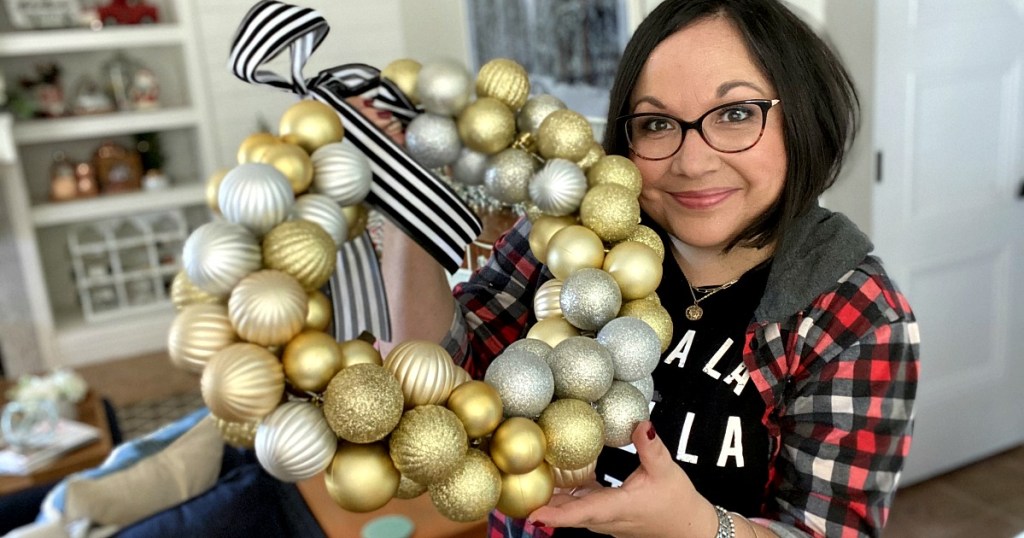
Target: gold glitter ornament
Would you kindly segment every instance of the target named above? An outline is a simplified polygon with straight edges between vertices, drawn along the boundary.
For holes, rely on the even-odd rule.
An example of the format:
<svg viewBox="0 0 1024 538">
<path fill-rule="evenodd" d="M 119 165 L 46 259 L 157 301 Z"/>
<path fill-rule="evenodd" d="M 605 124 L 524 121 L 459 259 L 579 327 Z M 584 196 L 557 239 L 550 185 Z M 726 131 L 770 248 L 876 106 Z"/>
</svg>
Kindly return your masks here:
<svg viewBox="0 0 1024 538">
<path fill-rule="evenodd" d="M 285 344 L 301 331 L 304 325 L 308 307 L 308 294 L 295 279 L 283 272 L 274 270 L 262 270 L 253 273 L 241 280 L 232 292 L 228 302 L 228 311 L 231 322 L 241 339 L 263 346 L 272 346 Z"/>
<path fill-rule="evenodd" d="M 544 461 L 533 470 L 524 474 L 502 474 L 501 494 L 497 506 L 498 510 L 510 517 L 517 518 L 526 518 L 535 510 L 547 504 L 553 495 L 554 487 L 554 479 L 551 467 Z"/>
<path fill-rule="evenodd" d="M 544 319 L 537 322 L 527 333 L 527 338 L 531 338 L 540 340 L 546 343 L 550 346 L 554 347 L 567 338 L 575 336 L 579 336 L 579 330 L 562 317 L 553 318 Z"/>
<path fill-rule="evenodd" d="M 313 290 L 308 292 L 308 301 L 307 314 L 303 328 L 307 330 L 325 331 L 329 326 L 333 317 L 333 308 L 331 302 L 324 293 L 318 290 Z"/>
<path fill-rule="evenodd" d="M 584 173 L 578 165 L 564 159 L 551 159 L 534 175 L 529 184 L 529 190 L 530 200 L 545 213 L 556 216 L 570 215 L 578 210 L 587 189 L 587 181 Z"/>
<path fill-rule="evenodd" d="M 312 153 L 323 145 L 342 141 L 344 134 L 343 125 L 336 111 L 328 105 L 311 99 L 306 99 L 292 105 L 280 117 L 278 134 L 281 140 L 298 145 L 308 153 Z"/>
<path fill-rule="evenodd" d="M 575 217 L 571 216 L 542 216 L 533 221 L 528 238 L 530 248 L 535 257 L 542 263 L 546 263 L 547 251 L 549 241 L 554 234 L 566 227 L 576 223 Z"/>
<path fill-rule="evenodd" d="M 491 157 L 484 171 L 484 186 L 487 193 L 494 198 L 506 204 L 514 204 L 527 201 L 529 197 L 529 182 L 540 165 L 536 159 L 529 154 L 519 149 L 510 148 L 502 151 Z"/>
<path fill-rule="evenodd" d="M 460 522 L 469 522 L 483 519 L 496 507 L 500 496 L 502 483 L 499 471 L 487 456 L 477 449 L 469 449 L 458 467 L 446 478 L 429 486 L 432 503 L 442 515 L 450 520 Z"/>
<path fill-rule="evenodd" d="M 381 366 L 366 363 L 352 365 L 339 371 L 329 383 L 323 394 L 323 409 L 327 422 L 338 437 L 354 443 L 369 443 L 381 440 L 394 430 L 402 416 L 403 403 L 401 387 L 391 374 Z"/>
<path fill-rule="evenodd" d="M 639 423 L 649 419 L 649 400 L 645 398 L 639 389 L 624 381 L 614 381 L 604 396 L 596 402 L 594 406 L 604 423 L 604 445 L 610 447 L 622 447 L 632 443 L 631 437 L 633 431 Z"/>
<path fill-rule="evenodd" d="M 343 141 L 324 145 L 314 151 L 310 157 L 314 172 L 312 182 L 312 190 L 320 194 L 327 196 L 343 207 L 359 204 L 365 199 L 372 185 L 372 172 L 369 160 L 351 141 Z"/>
<path fill-rule="evenodd" d="M 663 353 L 671 343 L 673 331 L 673 326 L 671 316 L 663 306 L 648 299 L 640 299 L 625 303 L 619 312 L 619 316 L 629 316 L 638 318 L 647 323 L 657 333 L 660 343 L 660 352 Z"/>
<path fill-rule="evenodd" d="M 596 460 L 604 444 L 604 429 L 602 417 L 586 402 L 574 399 L 560 399 L 551 403 L 537 421 L 544 433 L 547 441 L 546 461 L 553 466 L 563 469 L 571 470 L 583 468 Z"/>
<path fill-rule="evenodd" d="M 258 132 L 247 136 L 239 146 L 237 153 L 237 158 L 238 164 L 242 164 L 254 162 L 259 158 L 263 151 L 272 146 L 283 143 L 276 136 L 268 132 Z"/>
<path fill-rule="evenodd" d="M 423 107 L 427 112 L 441 116 L 457 116 L 470 101 L 473 90 L 470 76 L 463 64 L 450 60 L 442 60 L 423 64 L 418 74 L 415 92 L 419 98 Z"/>
<path fill-rule="evenodd" d="M 545 215 L 536 205 L 531 202 L 526 202 L 524 205 L 524 212 L 528 219 L 532 223 L 537 221 L 537 220 Z"/>
<path fill-rule="evenodd" d="M 595 141 L 590 147 L 586 155 L 576 163 L 585 172 L 587 172 L 601 159 L 606 155 L 602 145 Z"/>
<path fill-rule="evenodd" d="M 348 240 L 348 224 L 341 207 L 328 196 L 320 194 L 306 193 L 296 199 L 290 216 L 291 220 L 301 220 L 318 224 L 331 238 L 336 248 Z"/>
<path fill-rule="evenodd" d="M 577 112 L 567 109 L 560 109 L 552 112 L 544 119 L 537 131 L 537 145 L 539 154 L 546 159 L 560 158 L 575 162 L 584 158 L 594 142 L 593 131 L 591 125 L 585 117 Z"/>
<path fill-rule="evenodd" d="M 567 489 L 583 486 L 590 483 L 596 479 L 595 471 L 596 467 L 596 460 L 588 465 L 580 469 L 572 470 L 566 470 L 554 467 L 551 468 L 553 474 L 555 487 Z"/>
<path fill-rule="evenodd" d="M 428 490 L 427 486 L 423 485 L 411 480 L 404 476 L 401 476 L 398 489 L 394 496 L 395 498 L 404 499 L 412 499 L 420 496 Z"/>
<path fill-rule="evenodd" d="M 168 333 L 167 348 L 171 363 L 187 371 L 198 374 L 202 372 L 209 359 L 217 352 L 231 344 L 238 341 L 238 337 L 228 315 L 227 307 L 220 304 L 197 304 L 184 307 L 175 317 Z"/>
<path fill-rule="evenodd" d="M 453 412 L 444 407 L 435 405 L 422 405 L 406 411 L 391 435 L 389 443 L 391 457 L 399 471 L 413 481 L 429 486 L 446 478 L 459 467 L 468 449 L 468 440 L 466 432 L 461 422 Z"/>
<path fill-rule="evenodd" d="M 276 145 L 270 146 L 260 153 L 255 162 L 271 165 L 286 177 L 294 194 L 300 194 L 306 191 L 312 183 L 314 169 L 309 154 L 302 148 L 294 144 L 281 143 Z"/>
<path fill-rule="evenodd" d="M 255 437 L 255 453 L 262 468 L 279 480 L 286 482 L 296 482 L 310 478 L 324 470 L 332 460 L 337 448 L 337 438 L 326 422 L 321 411 L 311 403 L 294 401 L 283 403 L 260 422 Z"/>
<path fill-rule="evenodd" d="M 255 436 L 259 421 L 243 422 L 234 422 L 225 420 L 214 416 L 216 425 L 225 443 L 231 446 L 241 448 L 253 449 L 255 445 Z"/>
<path fill-rule="evenodd" d="M 519 110 L 526 102 L 530 92 L 530 83 L 528 73 L 520 64 L 511 59 L 497 58 L 489 61 L 480 68 L 476 80 L 476 93 L 479 98 L 488 97 L 497 99 L 514 112 Z"/>
<path fill-rule="evenodd" d="M 539 320 L 562 317 L 563 316 L 560 304 L 560 297 L 562 286 L 562 280 L 555 278 L 547 281 L 538 288 L 535 294 L 533 304 L 535 317 Z"/>
<path fill-rule="evenodd" d="M 418 76 L 422 65 L 418 61 L 411 59 L 399 59 L 391 62 L 384 67 L 380 72 L 381 77 L 389 80 L 394 83 L 413 104 L 419 104 L 419 99 L 416 93 L 416 85 Z"/>
<path fill-rule="evenodd" d="M 359 444 L 341 442 L 326 470 L 324 478 L 327 491 L 336 504 L 347 511 L 363 513 L 372 511 L 384 506 L 396 495 L 400 481 L 400 475 L 390 458 L 386 447 L 383 443 Z"/>
<path fill-rule="evenodd" d="M 203 371 L 200 384 L 203 399 L 212 414 L 222 419 L 234 422 L 244 422 L 259 421 L 278 406 L 284 391 L 284 377 L 281 365 L 275 356 L 264 348 L 250 343 L 236 343 L 228 346 L 212 356 Z"/>
<path fill-rule="evenodd" d="M 658 256 L 659 262 L 663 262 L 665 255 L 665 247 L 663 242 L 659 235 L 650 227 L 640 224 L 623 240 L 637 242 L 646 245 L 655 251 Z"/>
<path fill-rule="evenodd" d="M 554 384 L 550 368 L 545 360 L 534 353 L 524 350 L 506 350 L 489 365 L 483 380 L 499 393 L 502 403 L 504 416 L 522 416 L 532 418 L 538 416 L 550 402 L 554 391 Z"/>
<path fill-rule="evenodd" d="M 342 207 L 342 211 L 347 223 L 348 235 L 347 240 L 350 241 L 363 234 L 366 230 L 369 216 L 369 212 L 366 206 L 360 203 L 354 205 Z"/>
<path fill-rule="evenodd" d="M 517 118 L 517 129 L 522 133 L 535 134 L 549 114 L 557 110 L 566 109 L 566 105 L 559 99 L 549 94 L 540 94 L 532 97 L 529 97 L 518 113 Z"/>
<path fill-rule="evenodd" d="M 182 264 L 189 280 L 202 290 L 217 297 L 226 297 L 241 279 L 262 266 L 260 246 L 255 236 L 243 226 L 229 222 L 216 220 L 201 225 L 190 234 L 184 245 L 182 255 Z"/>
<path fill-rule="evenodd" d="M 548 361 L 553 375 L 556 398 L 571 398 L 592 403 L 602 397 L 611 385 L 614 377 L 614 362 L 611 353 L 593 339 L 588 337 L 579 336 L 569 338 L 554 347 L 548 356 Z"/>
<path fill-rule="evenodd" d="M 228 221 L 244 226 L 257 236 L 261 236 L 272 228 L 286 219 L 294 202 L 294 194 L 288 179 L 282 172 L 267 164 L 259 163 L 249 163 L 239 165 L 231 169 L 222 180 L 218 193 L 218 205 L 224 218 Z"/>
<path fill-rule="evenodd" d="M 331 236 L 318 224 L 302 220 L 282 222 L 269 231 L 263 239 L 263 263 L 267 268 L 279 270 L 294 277 L 305 290 L 318 289 L 325 285 L 335 270 L 337 255 L 337 250 Z"/>
<path fill-rule="evenodd" d="M 563 282 L 559 299 L 560 308 L 565 319 L 583 331 L 597 331 L 609 321 L 616 317 L 622 303 L 622 298 L 618 285 L 613 277 L 603 270 L 585 267 L 574 271 Z"/>
<path fill-rule="evenodd" d="M 230 168 L 221 168 L 209 176 L 206 182 L 204 194 L 207 207 L 216 215 L 221 215 L 218 200 L 218 196 L 220 185 Z"/>
<path fill-rule="evenodd" d="M 465 427 L 468 437 L 472 439 L 483 437 L 494 431 L 502 421 L 503 415 L 502 401 L 498 392 L 490 385 L 482 381 L 468 381 L 454 388 L 447 400 L 446 406 L 455 413 Z"/>
<path fill-rule="evenodd" d="M 341 355 L 342 368 L 346 368 L 358 364 L 373 364 L 379 366 L 383 366 L 383 359 L 379 351 L 371 344 L 358 338 L 338 343 L 339 351 Z"/>
<path fill-rule="evenodd" d="M 433 342 L 422 340 L 408 340 L 394 347 L 388 354 L 384 361 L 383 366 L 394 375 L 401 385 L 406 407 L 410 408 L 418 405 L 433 404 L 443 405 L 454 386 L 456 380 L 455 365 L 445 348 Z"/>
<path fill-rule="evenodd" d="M 545 256 L 547 266 L 555 277 L 564 280 L 577 270 L 585 268 L 602 268 L 605 252 L 600 236 L 586 226 L 572 225 L 563 228 L 554 233 L 548 242 Z"/>
<path fill-rule="evenodd" d="M 512 111 L 507 106 L 497 99 L 490 97 L 480 97 L 465 107 L 457 119 L 457 127 L 460 139 L 465 146 L 475 151 L 489 155 L 493 155 L 510 146 L 515 137 L 515 117 Z"/>
<path fill-rule="evenodd" d="M 341 353 L 333 337 L 320 331 L 307 330 L 298 334 L 285 346 L 282 356 L 282 363 L 285 375 L 291 386 L 302 391 L 313 392 L 320 392 L 325 388 L 334 376 L 342 367 Z"/>
<path fill-rule="evenodd" d="M 187 305 L 198 304 L 224 304 L 224 298 L 209 293 L 196 286 L 188 277 L 184 269 L 181 269 L 176 275 L 172 281 L 170 293 L 172 303 L 179 311 Z"/>
<path fill-rule="evenodd" d="M 641 299 L 655 292 L 661 281 L 663 272 L 662 261 L 654 250 L 647 246 L 638 242 L 626 241 L 616 245 L 606 254 L 603 265 L 604 271 L 611 275 L 620 288 L 623 300 L 630 300 Z"/>
<path fill-rule="evenodd" d="M 580 219 L 582 224 L 595 232 L 602 240 L 610 242 L 618 242 L 629 236 L 638 225 L 640 217 L 640 209 L 638 199 L 627 188 L 614 184 L 605 184 L 592 187 L 584 197 L 580 207 Z"/>
<path fill-rule="evenodd" d="M 640 171 L 630 159 L 619 155 L 608 155 L 599 159 L 587 172 L 588 184 L 591 188 L 600 185 L 615 184 L 626 188 L 634 198 L 639 196 L 642 186 L 642 177 Z"/>
<path fill-rule="evenodd" d="M 490 442 L 490 455 L 495 464 L 502 472 L 512 474 L 522 474 L 532 471 L 543 462 L 547 446 L 546 439 L 542 430 L 533 420 L 521 417 L 511 417 L 502 422 L 495 431 Z"/>
</svg>

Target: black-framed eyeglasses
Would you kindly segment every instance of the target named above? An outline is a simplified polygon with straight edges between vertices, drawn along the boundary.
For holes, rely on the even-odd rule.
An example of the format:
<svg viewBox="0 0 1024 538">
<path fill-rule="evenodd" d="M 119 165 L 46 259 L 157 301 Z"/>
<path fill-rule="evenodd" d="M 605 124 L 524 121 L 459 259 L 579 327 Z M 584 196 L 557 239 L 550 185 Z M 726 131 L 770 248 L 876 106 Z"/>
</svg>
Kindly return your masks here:
<svg viewBox="0 0 1024 538">
<path fill-rule="evenodd" d="M 694 129 L 711 148 L 724 153 L 736 153 L 744 151 L 756 145 L 763 136 L 768 111 L 782 101 L 778 99 L 751 99 L 722 104 L 709 110 L 692 122 L 661 113 L 639 113 L 617 117 L 616 122 L 624 129 L 630 149 L 637 156 L 646 160 L 660 160 L 669 158 L 676 154 L 682 146 L 687 131 Z"/>
</svg>

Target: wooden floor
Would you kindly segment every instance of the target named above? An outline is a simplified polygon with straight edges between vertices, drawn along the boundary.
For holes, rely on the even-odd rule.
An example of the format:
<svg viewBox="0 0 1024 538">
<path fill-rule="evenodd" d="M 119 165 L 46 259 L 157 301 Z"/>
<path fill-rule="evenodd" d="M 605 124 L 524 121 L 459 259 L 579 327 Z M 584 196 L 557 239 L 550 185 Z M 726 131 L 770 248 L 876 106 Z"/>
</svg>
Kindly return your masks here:
<svg viewBox="0 0 1024 538">
<path fill-rule="evenodd" d="M 977 463 L 898 491 L 884 537 L 889 538 L 1012 538 L 1024 533 L 1024 445 Z M 92 387 L 107 397 L 118 407 L 196 390 L 200 378 L 173 367 L 166 355 L 158 354 L 86 367 L 79 370 Z"/>
</svg>

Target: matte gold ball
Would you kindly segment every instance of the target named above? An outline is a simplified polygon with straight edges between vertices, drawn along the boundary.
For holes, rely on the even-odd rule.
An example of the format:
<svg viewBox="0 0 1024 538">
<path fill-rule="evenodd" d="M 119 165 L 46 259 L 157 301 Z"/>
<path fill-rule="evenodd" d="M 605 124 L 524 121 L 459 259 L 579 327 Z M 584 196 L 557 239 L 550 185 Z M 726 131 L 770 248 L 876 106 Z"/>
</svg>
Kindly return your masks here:
<svg viewBox="0 0 1024 538">
<path fill-rule="evenodd" d="M 455 413 L 442 406 L 434 405 L 421 405 L 407 411 L 402 415 L 401 420 L 391 435 L 389 442 L 391 457 L 402 474 L 414 481 L 429 486 L 446 478 L 459 467 L 468 449 L 468 439 L 465 429 Z"/>
<path fill-rule="evenodd" d="M 638 225 L 640 217 L 640 209 L 638 199 L 627 188 L 614 184 L 605 184 L 592 187 L 584 197 L 580 207 L 580 219 L 582 224 L 595 232 L 602 240 L 610 242 L 618 242 L 629 236 Z"/>
<path fill-rule="evenodd" d="M 170 360 L 175 366 L 196 374 L 201 373 L 209 359 L 216 353 L 229 345 L 238 341 L 238 336 L 230 320 L 226 306 L 219 304 L 196 304 L 184 307 L 176 316 L 172 323 L 168 334 L 167 347 Z"/>
<path fill-rule="evenodd" d="M 548 245 L 552 236 L 559 231 L 568 226 L 576 224 L 576 217 L 571 216 L 542 216 L 533 220 L 531 229 L 528 238 L 531 251 L 538 260 L 542 263 L 546 263 Z"/>
<path fill-rule="evenodd" d="M 196 286 L 188 277 L 184 269 L 181 269 L 176 275 L 172 282 L 170 294 L 172 303 L 179 311 L 187 305 L 196 304 L 224 304 L 224 298 L 209 293 Z"/>
<path fill-rule="evenodd" d="M 555 277 L 564 280 L 570 276 L 576 270 L 584 268 L 601 268 L 604 260 L 604 245 L 599 235 L 587 227 L 578 225 L 572 225 L 563 228 L 555 233 L 548 242 L 546 254 L 547 266 Z"/>
<path fill-rule="evenodd" d="M 409 99 L 414 104 L 419 104 L 419 99 L 416 92 L 416 85 L 419 72 L 422 66 L 418 61 L 411 59 L 399 59 L 393 61 L 384 67 L 381 71 L 381 77 L 392 81 Z"/>
<path fill-rule="evenodd" d="M 365 205 L 360 204 L 342 207 L 342 212 L 346 220 L 348 232 L 348 240 L 350 241 L 361 235 L 365 232 L 368 222 L 369 212 Z"/>
<path fill-rule="evenodd" d="M 207 207 L 215 214 L 220 215 L 221 213 L 218 200 L 220 184 L 230 169 L 231 168 L 221 168 L 210 175 L 206 182 L 204 194 Z"/>
<path fill-rule="evenodd" d="M 488 155 L 492 155 L 510 146 L 515 136 L 515 115 L 507 106 L 497 99 L 489 97 L 481 97 L 464 108 L 457 118 L 457 125 L 459 136 L 465 146 L 475 151 Z"/>
<path fill-rule="evenodd" d="M 539 320 L 544 320 L 550 318 L 559 318 L 564 316 L 560 304 L 560 298 L 563 281 L 556 278 L 547 281 L 538 288 L 534 297 L 534 311 L 535 317 Z"/>
<path fill-rule="evenodd" d="M 284 389 L 284 375 L 278 359 L 263 347 L 248 343 L 236 343 L 228 346 L 212 356 L 203 371 L 200 384 L 203 399 L 212 414 L 222 419 L 234 422 L 247 422 L 258 421 L 274 410 L 280 402 Z"/>
<path fill-rule="evenodd" d="M 497 58 L 489 61 L 480 68 L 476 81 L 476 92 L 478 97 L 487 97 L 496 98 L 513 111 L 517 111 L 525 104 L 530 92 L 530 86 L 529 77 L 525 69 L 518 63 L 513 60 L 502 58 Z"/>
<path fill-rule="evenodd" d="M 580 469 L 572 470 L 565 470 L 553 467 L 552 470 L 554 477 L 554 486 L 560 488 L 572 488 L 582 486 L 596 480 L 595 472 L 597 460 Z"/>
<path fill-rule="evenodd" d="M 268 132 L 257 132 L 246 137 L 239 146 L 237 153 L 238 164 L 242 164 L 256 162 L 257 158 L 269 147 L 283 143 L 276 136 Z"/>
<path fill-rule="evenodd" d="M 413 407 L 418 405 L 435 404 L 443 405 L 454 387 L 456 379 L 455 365 L 445 348 L 433 342 L 422 340 L 409 340 L 398 345 L 389 352 L 383 363 L 385 369 L 391 372 L 401 385 L 406 407 Z"/>
<path fill-rule="evenodd" d="M 594 140 L 592 127 L 586 118 L 577 112 L 567 109 L 560 109 L 552 112 L 542 121 L 537 133 L 537 145 L 539 154 L 546 159 L 562 158 L 573 162 L 577 162 L 585 157 L 593 144 Z"/>
<path fill-rule="evenodd" d="M 503 473 L 520 474 L 530 472 L 543 462 L 547 447 L 546 438 L 540 426 L 532 420 L 522 417 L 511 417 L 502 422 L 495 431 L 490 443 L 490 454 L 495 464 Z"/>
<path fill-rule="evenodd" d="M 639 196 L 642 186 L 642 177 L 640 171 L 630 159 L 619 155 L 608 155 L 599 159 L 587 172 L 588 183 L 590 187 L 607 184 L 615 184 L 626 188 L 634 198 Z"/>
<path fill-rule="evenodd" d="M 294 278 L 284 272 L 273 270 L 262 270 L 252 273 L 241 280 L 232 291 L 228 303 L 228 311 L 231 322 L 241 339 L 263 346 L 271 346 L 285 344 L 301 331 L 307 314 L 308 302 L 308 294 Z"/>
<path fill-rule="evenodd" d="M 317 101 L 307 99 L 294 104 L 287 109 L 281 116 L 279 124 L 279 135 L 282 140 L 299 145 L 309 154 L 325 144 L 341 141 L 344 135 L 344 129 L 341 121 L 336 111 L 328 105 Z"/>
<path fill-rule="evenodd" d="M 502 474 L 502 489 L 497 508 L 500 512 L 514 518 L 525 518 L 535 510 L 547 504 L 553 495 L 554 485 L 554 480 L 551 468 L 547 463 L 542 462 L 533 470 L 524 474 Z"/>
<path fill-rule="evenodd" d="M 626 302 L 621 309 L 618 316 L 629 316 L 638 318 L 650 325 L 656 332 L 661 345 L 660 350 L 663 354 L 671 343 L 673 331 L 673 326 L 671 316 L 663 306 L 658 303 L 647 298 Z"/>
<path fill-rule="evenodd" d="M 271 229 L 264 238 L 262 243 L 264 264 L 267 268 L 279 270 L 292 276 L 307 290 L 320 289 L 328 280 L 336 268 L 337 252 L 333 239 L 320 225 L 308 221 L 296 220 L 283 222 Z"/>
<path fill-rule="evenodd" d="M 322 292 L 318 290 L 313 290 L 309 292 L 309 297 L 306 321 L 304 327 L 306 329 L 321 331 L 325 331 L 330 325 L 333 318 L 333 307 L 328 297 Z"/>
<path fill-rule="evenodd" d="M 624 241 L 634 241 L 646 245 L 655 251 L 658 255 L 660 261 L 664 261 L 665 251 L 665 246 L 660 236 L 650 227 L 643 225 L 638 225 L 631 234 L 626 237 Z"/>
<path fill-rule="evenodd" d="M 577 162 L 580 168 L 585 172 L 587 172 L 606 155 L 602 145 L 595 141 L 590 147 L 584 157 Z"/>
<path fill-rule="evenodd" d="M 482 381 L 468 381 L 458 386 L 452 390 L 446 405 L 449 409 L 453 411 L 463 424 L 470 439 L 482 438 L 494 431 L 502 421 L 503 415 L 502 400 L 497 390 Z"/>
<path fill-rule="evenodd" d="M 341 370 L 332 378 L 323 395 L 323 410 L 328 423 L 337 435 L 343 439 L 356 443 L 369 443 L 381 440 L 395 428 L 402 416 L 403 403 L 400 385 L 389 372 L 382 367 L 372 364 L 357 364 Z"/>
<path fill-rule="evenodd" d="M 584 467 L 596 460 L 604 444 L 604 426 L 602 418 L 589 403 L 574 399 L 561 399 L 553 402 L 547 407 L 538 420 L 538 424 L 544 432 L 547 442 L 546 461 L 555 467 L 572 470 Z"/>
<path fill-rule="evenodd" d="M 641 299 L 655 292 L 662 278 L 663 268 L 661 259 L 655 251 L 646 245 L 637 242 L 625 241 L 614 246 L 605 257 L 603 269 L 613 277 L 620 289 L 624 301 Z"/>
<path fill-rule="evenodd" d="M 483 519 L 496 507 L 500 496 L 502 483 L 499 471 L 485 454 L 476 449 L 469 449 L 459 466 L 445 479 L 429 486 L 432 502 L 441 514 L 451 520 L 459 522 L 469 522 Z"/>
<path fill-rule="evenodd" d="M 579 330 L 562 317 L 545 318 L 539 321 L 528 331 L 527 338 L 532 338 L 540 340 L 546 343 L 553 348 L 566 339 L 575 336 L 579 336 Z"/>
<path fill-rule="evenodd" d="M 380 353 L 372 344 L 360 339 L 353 339 L 338 344 L 339 349 L 341 356 L 342 368 L 346 368 L 356 364 L 371 364 L 383 366 L 383 359 Z"/>
<path fill-rule="evenodd" d="M 302 148 L 295 144 L 282 143 L 268 147 L 257 156 L 255 162 L 271 165 L 285 175 L 292 189 L 293 193 L 300 194 L 306 191 L 312 182 L 314 169 L 309 154 Z"/>
<path fill-rule="evenodd" d="M 215 422 L 223 440 L 227 444 L 235 447 L 253 449 L 255 445 L 255 437 L 260 421 L 244 422 L 234 422 L 215 417 Z"/>
<path fill-rule="evenodd" d="M 296 336 L 285 346 L 282 357 L 282 362 L 286 378 L 292 386 L 299 390 L 311 392 L 319 392 L 326 388 L 336 373 L 341 370 L 342 364 L 340 351 L 333 337 L 320 331 L 306 330 Z"/>
<path fill-rule="evenodd" d="M 395 495 L 396 498 L 403 499 L 411 499 L 420 496 L 428 490 L 427 486 L 423 485 L 411 480 L 402 475 L 398 490 Z"/>
<path fill-rule="evenodd" d="M 393 498 L 399 487 L 400 475 L 391 460 L 383 443 L 364 444 L 344 443 L 339 445 L 331 462 L 326 469 L 324 478 L 328 494 L 343 509 L 354 512 L 369 512 L 384 506 Z"/>
</svg>

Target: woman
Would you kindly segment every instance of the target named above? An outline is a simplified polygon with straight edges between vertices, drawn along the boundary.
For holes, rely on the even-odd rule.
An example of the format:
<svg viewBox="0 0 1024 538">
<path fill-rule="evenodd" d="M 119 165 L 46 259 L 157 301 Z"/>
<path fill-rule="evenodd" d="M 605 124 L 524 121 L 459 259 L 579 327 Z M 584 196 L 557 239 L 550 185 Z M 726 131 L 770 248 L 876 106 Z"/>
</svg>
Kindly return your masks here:
<svg viewBox="0 0 1024 538">
<path fill-rule="evenodd" d="M 654 374 L 656 392 L 650 420 L 633 432 L 635 452 L 606 448 L 599 460 L 594 487 L 559 493 L 525 522 L 491 517 L 505 535 L 579 535 L 709 537 L 880 535 L 909 445 L 918 367 L 918 328 L 908 304 L 885 273 L 867 238 L 846 218 L 818 207 L 816 199 L 835 179 L 855 129 L 857 99 L 847 73 L 826 46 L 801 21 L 774 0 L 666 0 L 640 25 L 625 51 L 612 92 L 605 150 L 631 158 L 644 177 L 640 201 L 646 223 L 659 231 L 668 249 L 659 296 L 675 323 L 673 340 Z M 529 221 L 522 219 L 495 245 L 493 258 L 450 298 L 443 271 L 421 250 L 391 227 L 386 232 L 384 261 L 397 341 L 415 337 L 440 340 L 474 377 L 481 378 L 492 358 L 527 332 L 533 293 L 551 274 L 528 250 Z"/>
</svg>

